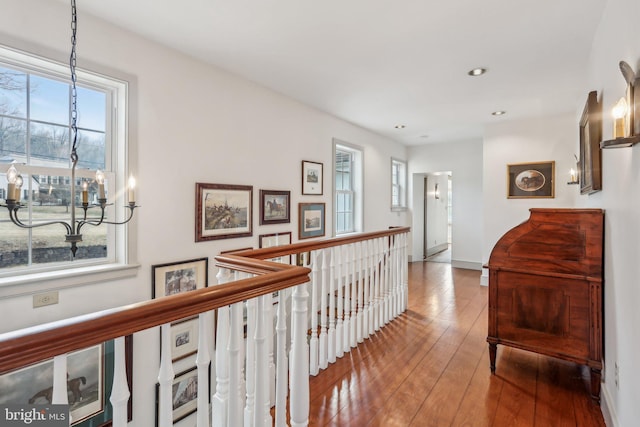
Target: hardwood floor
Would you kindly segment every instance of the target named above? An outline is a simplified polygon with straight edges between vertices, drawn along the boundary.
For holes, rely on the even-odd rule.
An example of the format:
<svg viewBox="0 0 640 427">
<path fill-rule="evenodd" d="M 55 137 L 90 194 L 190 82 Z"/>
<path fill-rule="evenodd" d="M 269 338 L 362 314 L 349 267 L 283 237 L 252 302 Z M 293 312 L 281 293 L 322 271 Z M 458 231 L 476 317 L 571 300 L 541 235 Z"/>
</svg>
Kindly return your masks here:
<svg viewBox="0 0 640 427">
<path fill-rule="evenodd" d="M 328 368 L 310 380 L 311 392 L 310 426 L 498 426 L 569 426 L 584 427 L 605 426 L 600 408 L 590 400 L 588 372 L 574 364 L 499 345 L 496 375 L 490 375 L 487 337 L 487 288 L 479 285 L 480 272 L 453 268 L 449 264 L 421 262 L 409 264 L 409 306 L 406 312 Z"/>
</svg>

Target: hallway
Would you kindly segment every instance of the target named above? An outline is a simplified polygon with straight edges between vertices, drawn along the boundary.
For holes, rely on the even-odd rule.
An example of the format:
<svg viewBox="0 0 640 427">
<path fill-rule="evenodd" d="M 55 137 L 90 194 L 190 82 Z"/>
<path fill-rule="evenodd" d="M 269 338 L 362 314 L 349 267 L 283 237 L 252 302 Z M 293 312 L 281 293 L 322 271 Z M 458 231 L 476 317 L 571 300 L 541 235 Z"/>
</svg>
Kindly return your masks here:
<svg viewBox="0 0 640 427">
<path fill-rule="evenodd" d="M 591 401 L 588 390 L 588 372 L 574 364 L 499 345 L 496 376 L 490 375 L 487 342 L 487 288 L 479 286 L 479 271 L 456 269 L 445 263 L 418 262 L 409 264 L 409 303 L 407 311 L 316 377 L 310 377 L 311 395 L 310 425 L 349 426 L 506 426 L 574 426 L 578 427 L 605 426 L 600 408 Z"/>
</svg>

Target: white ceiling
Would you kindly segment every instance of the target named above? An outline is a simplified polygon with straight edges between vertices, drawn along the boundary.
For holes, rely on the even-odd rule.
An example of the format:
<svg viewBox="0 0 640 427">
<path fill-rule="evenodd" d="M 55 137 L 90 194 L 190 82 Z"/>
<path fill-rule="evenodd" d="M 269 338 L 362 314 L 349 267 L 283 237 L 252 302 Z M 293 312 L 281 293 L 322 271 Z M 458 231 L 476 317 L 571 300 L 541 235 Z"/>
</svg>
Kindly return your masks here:
<svg viewBox="0 0 640 427">
<path fill-rule="evenodd" d="M 79 22 L 84 14 L 92 14 L 148 38 L 172 47 L 348 121 L 406 144 L 413 145 L 481 137 L 483 125 L 499 121 L 575 111 L 585 97 L 586 65 L 593 38 L 606 0 L 327 0 L 320 1 L 299 0 L 78 0 Z M 467 71 L 475 67 L 487 67 L 488 73 L 480 77 L 468 77 Z M 490 115 L 495 110 L 507 110 L 502 118 Z M 395 124 L 405 124 L 405 129 L 394 129 Z"/>
</svg>

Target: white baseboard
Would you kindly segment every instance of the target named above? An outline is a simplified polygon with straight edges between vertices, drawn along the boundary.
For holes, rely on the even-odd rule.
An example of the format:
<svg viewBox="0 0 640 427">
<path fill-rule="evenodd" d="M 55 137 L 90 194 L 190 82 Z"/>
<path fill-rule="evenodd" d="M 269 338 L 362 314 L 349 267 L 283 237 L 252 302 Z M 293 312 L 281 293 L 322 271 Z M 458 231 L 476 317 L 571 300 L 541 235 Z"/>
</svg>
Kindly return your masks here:
<svg viewBox="0 0 640 427">
<path fill-rule="evenodd" d="M 605 423 L 606 427 L 618 427 L 618 423 L 613 400 L 606 387 L 603 386 L 601 389 L 601 409 Z"/>
<path fill-rule="evenodd" d="M 488 275 L 489 271 L 488 268 L 484 268 L 483 266 L 482 271 L 482 272 L 480 284 L 482 286 L 488 286 L 489 284 L 489 279 Z"/>
<path fill-rule="evenodd" d="M 463 261 L 456 260 L 452 260 L 451 262 L 451 266 L 455 268 L 467 269 L 474 270 L 478 270 L 478 271 L 482 270 L 482 263 Z"/>
</svg>

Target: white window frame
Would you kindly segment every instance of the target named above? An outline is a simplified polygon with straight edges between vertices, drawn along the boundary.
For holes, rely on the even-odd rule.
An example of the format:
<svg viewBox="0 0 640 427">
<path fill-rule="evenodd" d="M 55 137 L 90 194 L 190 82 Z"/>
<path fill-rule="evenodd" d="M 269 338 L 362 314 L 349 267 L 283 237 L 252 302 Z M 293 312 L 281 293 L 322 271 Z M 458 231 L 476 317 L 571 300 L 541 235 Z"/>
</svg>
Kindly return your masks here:
<svg viewBox="0 0 640 427">
<path fill-rule="evenodd" d="M 396 158 L 391 158 L 391 211 L 405 211 L 407 208 L 407 162 Z M 398 196 L 397 201 L 394 197 L 394 190 L 396 187 Z"/>
<path fill-rule="evenodd" d="M 48 288 L 67 287 L 134 276 L 137 272 L 136 245 L 128 237 L 129 232 L 135 232 L 134 221 L 125 226 L 104 225 L 110 228 L 107 234 L 108 258 L 80 260 L 23 267 L 7 268 L 0 272 L 0 296 L 9 296 L 38 291 Z M 105 177 L 112 184 L 108 196 L 112 211 L 107 215 L 119 222 L 125 220 L 128 212 L 126 208 L 125 191 L 127 178 L 135 168 L 129 157 L 130 148 L 128 144 L 127 113 L 129 89 L 126 81 L 91 71 L 76 69 L 78 86 L 98 89 L 107 93 L 107 125 L 105 130 L 106 150 Z M 69 65 L 2 45 L 0 45 L 0 62 L 10 67 L 49 78 L 69 82 Z M 20 171 L 30 175 L 66 176 L 59 169 L 25 165 L 19 165 Z M 90 178 L 94 177 L 95 171 L 78 169 L 75 176 Z M 0 216 L 9 216 L 3 207 L 0 211 Z M 60 225 L 60 232 L 63 236 L 66 230 Z"/>
<path fill-rule="evenodd" d="M 333 143 L 333 201 L 334 205 L 333 214 L 333 230 L 334 236 L 360 232 L 364 230 L 363 212 L 364 200 L 364 151 L 362 147 L 345 142 L 334 138 Z M 336 152 L 341 151 L 349 152 L 352 156 L 352 185 L 353 201 L 352 224 L 348 231 L 342 231 L 339 233 L 337 229 L 338 225 L 337 218 L 337 197 L 338 193 L 336 183 Z"/>
</svg>

